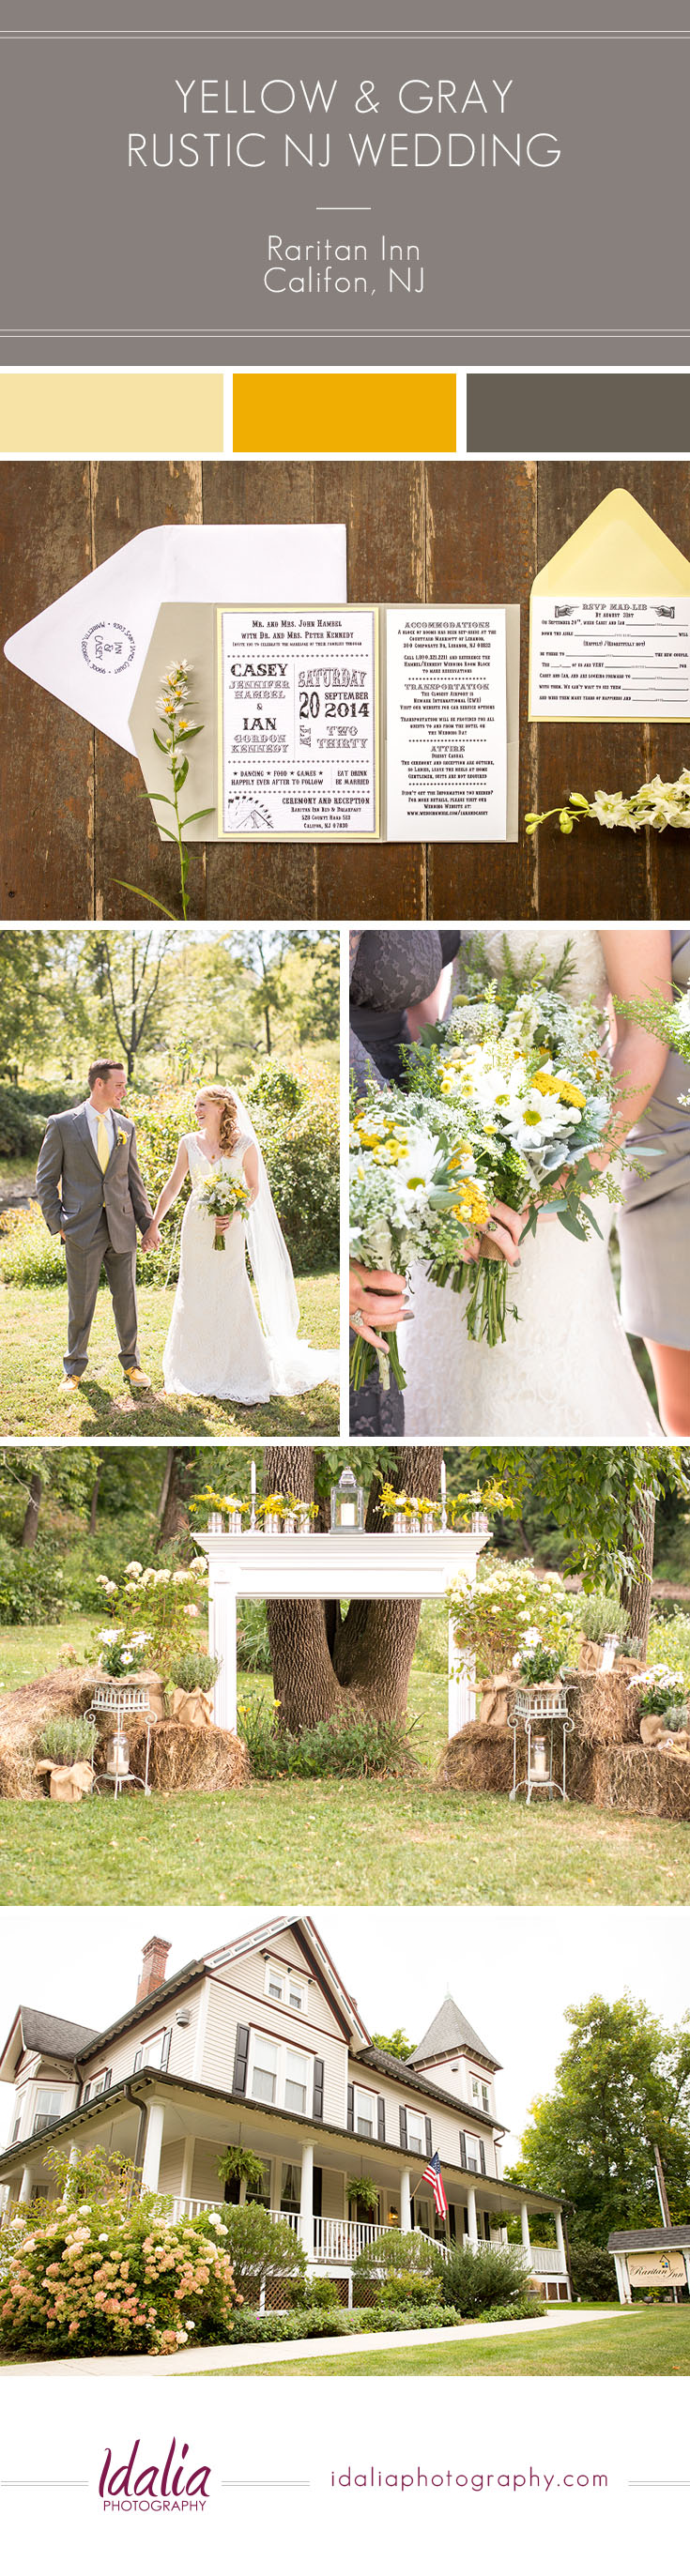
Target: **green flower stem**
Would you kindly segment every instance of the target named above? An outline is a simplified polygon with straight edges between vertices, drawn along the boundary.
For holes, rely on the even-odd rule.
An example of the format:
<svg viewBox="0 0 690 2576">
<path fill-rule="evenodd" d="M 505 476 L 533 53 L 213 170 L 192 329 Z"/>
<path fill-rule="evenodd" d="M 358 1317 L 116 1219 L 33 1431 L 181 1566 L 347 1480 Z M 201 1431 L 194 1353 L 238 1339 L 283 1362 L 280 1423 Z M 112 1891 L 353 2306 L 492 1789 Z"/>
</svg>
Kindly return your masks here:
<svg viewBox="0 0 690 2576">
<path fill-rule="evenodd" d="M 378 1352 L 358 1333 L 355 1339 L 350 1352 L 350 1383 L 356 1391 L 363 1388 L 377 1363 L 380 1383 L 385 1392 L 389 1389 L 391 1372 L 400 1391 L 404 1390 L 406 1381 L 399 1354 L 396 1331 L 392 1330 L 385 1335 L 387 1352 Z"/>
</svg>

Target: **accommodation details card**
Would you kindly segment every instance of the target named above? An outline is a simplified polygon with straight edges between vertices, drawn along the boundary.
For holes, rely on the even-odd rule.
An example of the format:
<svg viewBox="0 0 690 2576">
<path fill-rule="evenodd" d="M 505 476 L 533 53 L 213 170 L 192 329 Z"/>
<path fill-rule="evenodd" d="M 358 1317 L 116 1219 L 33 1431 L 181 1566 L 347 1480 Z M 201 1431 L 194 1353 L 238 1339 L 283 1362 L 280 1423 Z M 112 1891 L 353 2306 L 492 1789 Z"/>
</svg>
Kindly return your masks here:
<svg viewBox="0 0 690 2576">
<path fill-rule="evenodd" d="M 219 609 L 219 828 L 224 837 L 355 838 L 376 837 L 378 831 L 377 696 L 377 617 L 373 608 L 335 609 L 326 607 L 263 610 Z"/>
<path fill-rule="evenodd" d="M 550 598 L 542 596 L 532 599 L 530 717 L 548 720 L 687 721 L 690 717 L 690 598 Z"/>
<path fill-rule="evenodd" d="M 507 835 L 507 672 L 506 613 L 504 607 L 455 606 L 443 608 L 391 607 L 386 610 L 386 826 L 389 839 L 503 840 Z"/>
</svg>

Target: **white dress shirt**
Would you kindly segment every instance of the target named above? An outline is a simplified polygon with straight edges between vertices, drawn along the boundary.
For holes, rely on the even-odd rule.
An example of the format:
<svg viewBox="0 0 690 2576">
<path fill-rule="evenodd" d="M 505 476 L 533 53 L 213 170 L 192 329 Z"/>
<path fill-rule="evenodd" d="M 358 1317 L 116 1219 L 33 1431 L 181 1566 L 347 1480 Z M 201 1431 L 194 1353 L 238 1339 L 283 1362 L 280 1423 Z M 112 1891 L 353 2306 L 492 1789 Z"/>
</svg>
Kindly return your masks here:
<svg viewBox="0 0 690 2576">
<path fill-rule="evenodd" d="M 97 1154 L 98 1152 L 99 1120 L 99 1113 L 90 1102 L 86 1102 L 86 1111 L 91 1139 Z M 114 1113 L 109 1107 L 105 1112 L 100 1114 L 105 1117 L 110 1144 L 111 1154 L 115 1143 L 115 1124 Z"/>
</svg>

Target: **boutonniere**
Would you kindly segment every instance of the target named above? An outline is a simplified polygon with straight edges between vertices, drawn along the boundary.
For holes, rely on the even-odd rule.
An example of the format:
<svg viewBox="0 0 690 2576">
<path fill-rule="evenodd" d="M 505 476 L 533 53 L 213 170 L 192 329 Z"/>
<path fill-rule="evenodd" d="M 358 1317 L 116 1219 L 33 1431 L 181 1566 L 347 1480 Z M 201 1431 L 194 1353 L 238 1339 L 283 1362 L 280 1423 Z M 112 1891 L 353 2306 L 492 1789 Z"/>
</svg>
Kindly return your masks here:
<svg viewBox="0 0 690 2576">
<path fill-rule="evenodd" d="M 128 1142 L 126 1132 L 121 1126 L 117 1131 L 117 1143 L 119 1144 Z"/>
</svg>

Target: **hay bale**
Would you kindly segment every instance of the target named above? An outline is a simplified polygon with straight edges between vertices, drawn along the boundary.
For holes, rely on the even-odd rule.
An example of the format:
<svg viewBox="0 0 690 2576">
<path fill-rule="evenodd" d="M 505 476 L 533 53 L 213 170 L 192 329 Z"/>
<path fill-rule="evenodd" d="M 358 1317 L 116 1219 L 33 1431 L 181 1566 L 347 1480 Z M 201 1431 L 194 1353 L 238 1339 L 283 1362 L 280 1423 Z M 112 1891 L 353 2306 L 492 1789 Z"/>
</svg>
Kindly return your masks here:
<svg viewBox="0 0 690 2576">
<path fill-rule="evenodd" d="M 184 1792 L 209 1794 L 235 1790 L 247 1784 L 250 1777 L 249 1757 L 244 1742 L 236 1734 L 207 1725 L 189 1724 L 165 1717 L 152 1729 L 150 1745 L 149 1778 L 151 1789 L 169 1794 Z M 133 1720 L 127 1728 L 132 1770 L 144 1775 L 146 1755 L 146 1728 Z"/>
<path fill-rule="evenodd" d="M 506 1726 L 501 1733 L 492 1723 L 486 1726 L 478 1719 L 465 1727 L 449 1742 L 440 1773 L 441 1785 L 463 1792 L 507 1795 L 513 1786 L 513 1732 Z M 568 1739 L 566 1767 L 566 1788 L 569 1800 L 588 1802 L 591 1797 L 592 1753 L 589 1746 L 573 1736 Z M 524 1769 L 524 1737 L 518 1736 L 518 1777 Z M 546 1803 L 538 1793 L 532 1800 L 533 1805 Z"/>
<path fill-rule="evenodd" d="M 103 1680 L 102 1671 L 88 1667 L 55 1669 L 51 1674 L 6 1693 L 0 1699 L 0 1797 L 27 1802 L 43 1796 L 43 1783 L 36 1773 L 37 1750 L 45 1724 L 53 1717 L 82 1715 L 89 1705 L 96 1685 Z"/>
<path fill-rule="evenodd" d="M 637 1715 L 635 1694 L 628 1689 L 626 1673 L 617 1666 L 606 1672 L 579 1673 L 577 1682 L 568 1699 L 569 1714 L 574 1718 L 574 1732 L 582 1743 L 591 1746 L 639 1741 L 639 1719 Z"/>
<path fill-rule="evenodd" d="M 676 1821 L 690 1821 L 690 1757 L 685 1753 L 641 1745 L 618 1744 L 598 1748 L 593 1755 L 593 1802 L 597 1805 L 639 1815 L 652 1815 Z"/>
</svg>

